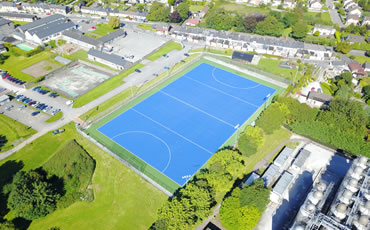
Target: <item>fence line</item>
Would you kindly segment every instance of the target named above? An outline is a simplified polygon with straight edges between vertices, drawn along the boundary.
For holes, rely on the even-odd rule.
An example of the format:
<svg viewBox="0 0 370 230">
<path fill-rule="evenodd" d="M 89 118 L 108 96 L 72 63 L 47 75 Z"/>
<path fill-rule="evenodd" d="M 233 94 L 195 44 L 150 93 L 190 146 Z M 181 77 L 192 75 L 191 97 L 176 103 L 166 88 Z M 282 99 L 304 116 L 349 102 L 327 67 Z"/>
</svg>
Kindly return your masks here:
<svg viewBox="0 0 370 230">
<path fill-rule="evenodd" d="M 118 160 L 126 166 L 132 170 L 144 179 L 167 195 L 170 196 L 174 195 L 173 194 L 167 190 L 143 173 L 134 167 L 129 163 L 114 153 L 94 139 L 85 133 L 84 131 L 80 130 L 80 128 L 76 123 L 76 130 L 82 135 L 105 152 L 109 154 L 113 157 Z"/>
</svg>

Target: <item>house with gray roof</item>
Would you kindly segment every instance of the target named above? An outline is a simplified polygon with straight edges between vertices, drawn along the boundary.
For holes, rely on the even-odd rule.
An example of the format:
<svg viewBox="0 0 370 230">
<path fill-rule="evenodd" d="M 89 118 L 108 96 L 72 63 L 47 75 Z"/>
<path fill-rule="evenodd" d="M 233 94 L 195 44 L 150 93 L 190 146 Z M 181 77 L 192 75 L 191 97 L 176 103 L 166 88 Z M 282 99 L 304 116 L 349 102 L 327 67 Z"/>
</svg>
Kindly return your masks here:
<svg viewBox="0 0 370 230">
<path fill-rule="evenodd" d="M 77 45 L 82 48 L 87 50 L 92 49 L 98 49 L 102 46 L 102 42 L 96 39 L 89 37 L 85 36 L 83 33 L 78 30 L 72 29 L 74 30 L 68 30 L 62 33 L 63 40 L 64 40 L 68 43 L 76 44 Z"/>
<path fill-rule="evenodd" d="M 360 43 L 365 42 L 365 37 L 357 35 L 348 35 L 342 40 L 349 42 L 351 44 L 356 43 Z"/>
<path fill-rule="evenodd" d="M 30 42 L 35 44 L 42 45 L 47 42 L 60 36 L 64 31 L 75 28 L 75 24 L 64 16 L 59 14 L 55 14 L 48 17 L 43 18 L 27 24 L 25 24 L 19 27 L 19 31 L 25 35 L 25 39 Z"/>
<path fill-rule="evenodd" d="M 107 44 L 112 43 L 115 39 L 126 36 L 126 32 L 123 30 L 119 29 L 117 30 L 102 37 L 101 37 L 98 39 L 97 40 L 103 44 Z"/>
<path fill-rule="evenodd" d="M 328 105 L 332 100 L 333 102 L 333 97 L 329 95 L 324 94 L 319 92 L 314 91 L 310 91 L 307 97 L 307 102 L 311 105 L 315 107 L 319 107 L 319 108 L 325 105 Z"/>
<path fill-rule="evenodd" d="M 288 171 L 284 171 L 284 172 L 277 182 L 273 188 L 272 192 L 270 196 L 270 200 L 276 203 L 279 203 L 284 199 L 285 195 L 289 190 L 290 186 L 291 186 L 294 179 L 294 176 L 290 173 Z"/>
<path fill-rule="evenodd" d="M 124 70 L 125 68 L 128 64 L 125 60 L 124 57 L 113 54 L 104 53 L 104 52 L 94 49 L 90 49 L 88 52 L 88 57 L 90 60 L 98 62 L 106 65 L 118 70 Z"/>
<path fill-rule="evenodd" d="M 4 34 L 8 34 L 12 33 L 14 29 L 14 25 L 13 22 L 7 19 L 0 17 L 0 33 Z"/>
<path fill-rule="evenodd" d="M 330 37 L 334 36 L 335 31 L 337 31 L 333 28 L 335 27 L 324 25 L 316 24 L 313 29 L 312 32 L 314 35 L 318 30 L 320 36 Z"/>
</svg>

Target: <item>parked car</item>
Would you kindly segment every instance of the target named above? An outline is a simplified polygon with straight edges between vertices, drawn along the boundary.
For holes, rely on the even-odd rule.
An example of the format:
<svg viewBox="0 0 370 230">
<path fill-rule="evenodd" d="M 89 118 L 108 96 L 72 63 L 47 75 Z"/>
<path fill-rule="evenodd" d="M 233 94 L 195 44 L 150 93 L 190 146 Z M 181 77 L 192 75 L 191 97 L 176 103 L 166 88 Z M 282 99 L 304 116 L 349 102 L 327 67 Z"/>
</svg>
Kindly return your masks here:
<svg viewBox="0 0 370 230">
<path fill-rule="evenodd" d="M 135 69 L 135 72 L 140 73 L 141 73 L 141 70 L 137 69 Z"/>
<path fill-rule="evenodd" d="M 55 135 L 61 133 L 62 133 L 66 130 L 64 129 L 60 129 L 52 131 L 52 134 Z"/>
<path fill-rule="evenodd" d="M 21 110 L 27 107 L 26 105 L 22 105 L 18 107 L 18 110 Z"/>
<path fill-rule="evenodd" d="M 10 106 L 6 106 L 5 109 L 5 110 L 9 111 L 15 106 L 11 105 L 8 105 Z"/>
<path fill-rule="evenodd" d="M 38 115 L 40 112 L 41 111 L 34 111 L 36 112 L 32 112 L 31 115 L 34 116 Z"/>
</svg>

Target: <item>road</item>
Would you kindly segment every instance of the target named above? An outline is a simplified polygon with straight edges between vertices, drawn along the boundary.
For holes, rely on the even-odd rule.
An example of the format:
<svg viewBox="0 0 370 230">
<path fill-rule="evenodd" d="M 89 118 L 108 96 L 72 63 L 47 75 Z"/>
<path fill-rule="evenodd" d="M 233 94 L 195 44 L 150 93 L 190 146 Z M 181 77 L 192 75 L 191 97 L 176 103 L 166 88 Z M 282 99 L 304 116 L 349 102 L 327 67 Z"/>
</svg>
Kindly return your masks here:
<svg viewBox="0 0 370 230">
<path fill-rule="evenodd" d="M 152 73 L 160 73 L 164 71 L 164 66 L 172 67 L 179 62 L 185 57 L 184 54 L 195 47 L 186 44 L 185 48 L 179 51 L 175 50 L 169 53 L 167 57 L 162 57 L 153 62 L 147 61 L 147 65 L 141 69 L 141 73 L 134 73 L 125 78 L 126 83 L 123 84 L 83 106 L 79 108 L 72 108 L 64 103 L 68 100 L 61 97 L 55 98 L 51 98 L 45 95 L 40 94 L 31 90 L 20 89 L 12 87 L 11 89 L 19 92 L 35 100 L 51 105 L 55 108 L 60 108 L 63 113 L 63 118 L 53 123 L 46 125 L 37 133 L 15 147 L 8 151 L 0 154 L 0 160 L 4 159 L 16 152 L 39 137 L 51 131 L 59 128 L 67 124 L 72 121 L 78 121 L 79 116 L 104 102 L 130 87 L 134 85 L 139 86 L 155 77 Z M 9 88 L 12 86 L 4 82 L 5 87 Z"/>
<path fill-rule="evenodd" d="M 326 0 L 326 6 L 328 7 L 330 16 L 333 23 L 334 24 L 338 24 L 342 29 L 344 26 L 344 25 L 336 9 L 335 8 L 334 4 L 332 0 Z"/>
<path fill-rule="evenodd" d="M 361 56 L 366 56 L 366 51 L 362 50 L 351 50 L 348 54 L 356 55 Z"/>
</svg>

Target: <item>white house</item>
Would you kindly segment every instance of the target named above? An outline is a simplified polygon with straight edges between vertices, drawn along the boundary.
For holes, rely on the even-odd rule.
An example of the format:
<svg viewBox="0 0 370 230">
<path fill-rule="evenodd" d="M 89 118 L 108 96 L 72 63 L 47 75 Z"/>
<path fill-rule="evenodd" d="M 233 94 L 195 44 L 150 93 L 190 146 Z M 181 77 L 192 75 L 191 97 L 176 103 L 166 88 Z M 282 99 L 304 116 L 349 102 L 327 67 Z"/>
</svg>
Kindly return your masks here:
<svg viewBox="0 0 370 230">
<path fill-rule="evenodd" d="M 345 25 L 347 25 L 347 26 L 351 24 L 356 25 L 359 23 L 360 16 L 355 14 L 351 15 L 353 14 L 348 14 L 347 16 Z"/>
<path fill-rule="evenodd" d="M 357 6 L 352 6 L 347 9 L 348 14 L 353 15 L 358 15 L 360 17 L 362 14 L 361 8 Z"/>
<path fill-rule="evenodd" d="M 320 0 L 310 0 L 309 3 L 309 8 L 312 10 L 317 10 L 315 11 L 321 10 L 321 9 L 323 6 Z"/>
<path fill-rule="evenodd" d="M 343 3 L 343 6 L 345 10 L 346 10 L 351 7 L 354 6 L 358 5 L 354 2 L 352 1 L 348 1 L 345 3 Z"/>
<path fill-rule="evenodd" d="M 313 29 L 312 32 L 314 35 L 317 31 L 319 32 L 321 36 L 332 37 L 334 34 L 336 30 L 331 26 L 316 24 Z"/>
<path fill-rule="evenodd" d="M 361 25 L 364 26 L 365 25 L 370 26 L 370 16 L 364 16 L 362 20 Z"/>
<path fill-rule="evenodd" d="M 108 54 L 94 49 L 90 49 L 88 52 L 88 57 L 90 60 L 98 62 L 106 65 L 119 70 L 124 70 L 126 63 L 126 62 L 123 57 L 113 54 Z"/>
<path fill-rule="evenodd" d="M 59 14 L 53 14 L 53 15 L 43 18 L 21 26 L 17 28 L 20 32 L 24 34 L 26 40 L 30 41 L 29 42 L 41 45 L 44 43 L 56 38 L 62 34 L 65 31 L 76 27 L 75 24 L 68 19 L 64 16 Z"/>
</svg>

